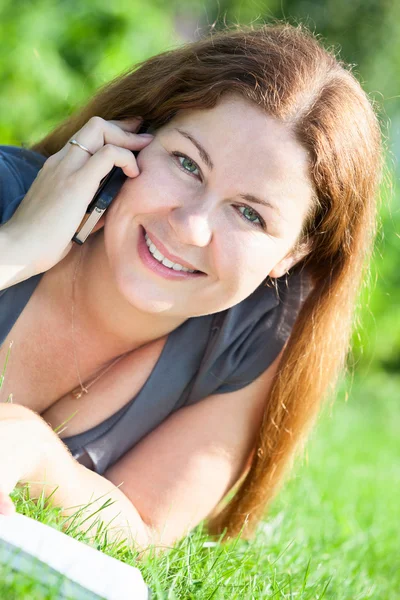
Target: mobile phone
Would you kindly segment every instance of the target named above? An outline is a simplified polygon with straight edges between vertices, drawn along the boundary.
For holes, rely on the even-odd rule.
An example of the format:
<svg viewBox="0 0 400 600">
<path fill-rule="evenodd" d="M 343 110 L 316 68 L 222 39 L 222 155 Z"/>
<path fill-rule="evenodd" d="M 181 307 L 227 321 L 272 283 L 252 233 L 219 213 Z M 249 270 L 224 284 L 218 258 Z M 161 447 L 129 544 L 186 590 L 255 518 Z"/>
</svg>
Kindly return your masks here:
<svg viewBox="0 0 400 600">
<path fill-rule="evenodd" d="M 113 167 L 109 174 L 103 178 L 93 198 L 87 208 L 86 213 L 72 239 L 75 242 L 81 245 L 85 242 L 88 237 L 93 230 L 96 224 L 102 216 L 117 194 L 126 178 L 124 172 L 118 167 Z"/>
<path fill-rule="evenodd" d="M 98 188 L 94 196 L 88 206 L 86 213 L 72 239 L 73 242 L 82 245 L 87 239 L 97 223 L 118 193 L 127 177 L 120 167 L 113 167 L 111 171 L 102 179 Z M 149 129 L 142 124 L 142 126 L 137 133 L 144 133 Z M 139 150 L 132 153 L 137 157 Z"/>
</svg>

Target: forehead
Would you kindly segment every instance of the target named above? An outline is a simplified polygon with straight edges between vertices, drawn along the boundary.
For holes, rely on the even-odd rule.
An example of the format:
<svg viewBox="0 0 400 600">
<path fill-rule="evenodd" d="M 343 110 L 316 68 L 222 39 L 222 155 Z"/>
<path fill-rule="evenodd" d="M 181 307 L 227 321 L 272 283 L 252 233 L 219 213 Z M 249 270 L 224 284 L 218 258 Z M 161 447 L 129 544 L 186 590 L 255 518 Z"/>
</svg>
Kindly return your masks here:
<svg viewBox="0 0 400 600">
<path fill-rule="evenodd" d="M 312 187 L 309 175 L 309 164 L 307 152 L 297 140 L 288 125 L 267 114 L 255 105 L 237 95 L 226 95 L 213 109 L 191 110 L 180 111 L 163 129 L 165 133 L 181 138 L 176 128 L 183 129 L 192 135 L 202 145 L 209 155 L 214 165 L 215 177 L 219 176 L 233 193 L 242 193 L 253 194 L 275 202 L 281 208 L 288 204 L 288 211 L 294 201 L 300 207 L 309 205 L 312 195 Z M 191 142 L 185 140 L 185 147 L 191 146 Z"/>
</svg>

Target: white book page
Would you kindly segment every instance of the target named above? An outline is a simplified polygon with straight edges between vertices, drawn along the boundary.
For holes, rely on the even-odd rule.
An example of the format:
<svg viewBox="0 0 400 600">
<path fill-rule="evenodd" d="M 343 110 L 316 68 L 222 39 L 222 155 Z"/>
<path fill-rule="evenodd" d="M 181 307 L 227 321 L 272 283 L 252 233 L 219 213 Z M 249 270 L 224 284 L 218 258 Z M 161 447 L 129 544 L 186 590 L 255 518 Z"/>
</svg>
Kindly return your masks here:
<svg viewBox="0 0 400 600">
<path fill-rule="evenodd" d="M 0 539 L 32 555 L 81 586 L 107 600 L 149 600 L 149 591 L 138 568 L 126 564 L 74 539 L 69 536 L 31 518 L 16 513 L 11 516 L 0 515 Z"/>
</svg>

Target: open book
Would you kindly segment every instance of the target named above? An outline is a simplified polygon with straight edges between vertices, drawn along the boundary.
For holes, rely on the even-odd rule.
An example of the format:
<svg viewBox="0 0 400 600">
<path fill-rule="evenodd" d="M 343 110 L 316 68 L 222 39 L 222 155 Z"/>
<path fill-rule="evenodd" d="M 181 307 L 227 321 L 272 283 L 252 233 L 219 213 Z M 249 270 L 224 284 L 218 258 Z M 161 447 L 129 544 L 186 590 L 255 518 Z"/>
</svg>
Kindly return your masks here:
<svg viewBox="0 0 400 600">
<path fill-rule="evenodd" d="M 46 525 L 17 513 L 11 516 L 0 515 L 0 569 L 10 571 L 20 571 L 35 578 L 42 585 L 57 589 L 57 597 L 78 600 L 149 600 L 150 592 L 138 569 L 115 559 Z"/>
</svg>

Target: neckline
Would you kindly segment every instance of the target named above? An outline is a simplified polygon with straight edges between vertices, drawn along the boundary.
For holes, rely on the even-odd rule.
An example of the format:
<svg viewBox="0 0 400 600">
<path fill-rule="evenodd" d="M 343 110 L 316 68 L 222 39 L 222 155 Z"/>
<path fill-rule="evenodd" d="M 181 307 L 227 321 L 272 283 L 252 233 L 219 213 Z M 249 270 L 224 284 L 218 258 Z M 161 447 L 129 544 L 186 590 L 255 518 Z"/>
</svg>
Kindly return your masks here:
<svg viewBox="0 0 400 600">
<path fill-rule="evenodd" d="M 195 317 L 190 317 L 169 333 L 159 356 L 144 384 L 133 398 L 116 412 L 102 422 L 87 430 L 73 435 L 62 438 L 62 441 L 69 441 L 85 437 L 105 426 L 107 431 L 107 424 L 110 423 L 111 428 L 123 415 L 142 394 L 146 394 L 147 390 L 158 376 L 159 372 L 163 369 L 171 347 L 174 343 L 175 339 L 181 335 L 181 331 L 190 322 L 194 320 L 207 318 L 209 315 Z M 0 293 L 0 297 L 7 293 L 14 293 L 15 296 L 10 303 L 12 307 L 20 305 L 11 324 L 6 318 L 7 328 L 1 327 L 2 323 L 0 318 L 0 339 L 3 338 L 0 346 L 21 315 L 43 275 L 42 273 L 7 288 Z M 221 313 L 214 313 L 211 318 L 209 329 L 209 336 L 215 326 Z M 28 295 L 24 294 L 28 288 Z"/>
<path fill-rule="evenodd" d="M 158 372 L 162 369 L 166 360 L 167 352 L 172 344 L 176 337 L 180 335 L 182 327 L 193 318 L 189 318 L 176 328 L 170 332 L 160 354 L 149 375 L 143 385 L 133 397 L 122 407 L 103 421 L 91 428 L 76 434 L 62 438 L 62 441 L 72 443 L 72 440 L 79 443 L 80 439 L 85 439 L 85 445 L 94 441 L 100 436 L 104 434 L 115 425 L 138 399 L 147 392 L 147 388 L 151 386 L 154 379 L 158 376 Z M 86 439 L 89 435 L 90 439 L 89 441 Z"/>
</svg>

